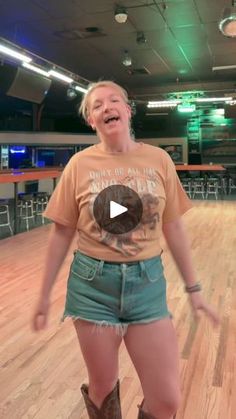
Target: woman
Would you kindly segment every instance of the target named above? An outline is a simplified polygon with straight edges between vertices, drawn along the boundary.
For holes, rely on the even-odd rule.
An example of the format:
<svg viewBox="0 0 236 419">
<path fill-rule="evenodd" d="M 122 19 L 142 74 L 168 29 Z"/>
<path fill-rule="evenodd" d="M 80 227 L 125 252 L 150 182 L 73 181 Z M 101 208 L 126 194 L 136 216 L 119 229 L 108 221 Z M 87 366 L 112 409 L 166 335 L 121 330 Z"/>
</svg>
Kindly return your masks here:
<svg viewBox="0 0 236 419">
<path fill-rule="evenodd" d="M 180 390 L 176 336 L 166 302 L 166 286 L 161 259 L 160 238 L 162 231 L 181 274 L 195 315 L 202 311 L 217 325 L 218 319 L 213 310 L 204 302 L 191 261 L 189 247 L 181 219 L 181 215 L 191 208 L 191 204 L 179 182 L 173 162 L 165 151 L 157 147 L 134 142 L 130 133 L 131 112 L 126 92 L 118 85 L 109 81 L 102 81 L 92 85 L 84 97 L 81 106 L 81 111 L 87 122 L 98 135 L 100 143 L 74 155 L 66 167 L 44 215 L 54 221 L 50 237 L 41 293 L 33 320 L 34 330 L 45 328 L 48 314 L 50 293 L 55 279 L 75 232 L 78 231 L 77 248 L 69 275 L 64 316 L 72 317 L 88 372 L 89 385 L 81 388 L 90 418 L 120 419 L 121 415 L 119 396 L 118 365 L 118 353 L 122 338 L 138 374 L 144 394 L 144 400 L 139 409 L 138 418 L 173 419 L 180 402 Z M 143 204 L 143 214 L 137 226 L 121 234 L 112 233 L 97 223 L 94 217 L 94 201 L 103 190 L 112 185 L 120 185 L 130 188 L 138 194 Z"/>
</svg>

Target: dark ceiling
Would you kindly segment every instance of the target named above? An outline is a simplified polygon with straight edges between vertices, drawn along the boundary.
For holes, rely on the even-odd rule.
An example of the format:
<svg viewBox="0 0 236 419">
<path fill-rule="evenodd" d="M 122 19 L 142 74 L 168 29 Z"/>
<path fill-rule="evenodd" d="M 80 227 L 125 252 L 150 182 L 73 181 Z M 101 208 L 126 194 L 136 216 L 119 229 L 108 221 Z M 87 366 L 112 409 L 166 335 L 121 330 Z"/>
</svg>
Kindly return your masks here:
<svg viewBox="0 0 236 419">
<path fill-rule="evenodd" d="M 235 92 L 235 70 L 212 71 L 212 66 L 236 65 L 236 39 L 224 37 L 218 29 L 218 24 L 224 8 L 233 5 L 231 0 L 124 0 L 0 0 L 0 36 L 17 45 L 88 80 L 112 79 L 125 86 L 132 98 L 137 100 L 162 99 L 170 92 L 198 90 L 211 94 L 222 95 Z M 114 18 L 114 11 L 117 3 L 127 8 L 128 18 L 125 24 L 118 24 Z M 132 59 L 132 66 L 126 67 L 122 62 L 126 49 Z M 137 41 L 137 35 L 143 32 L 141 41 Z"/>
</svg>

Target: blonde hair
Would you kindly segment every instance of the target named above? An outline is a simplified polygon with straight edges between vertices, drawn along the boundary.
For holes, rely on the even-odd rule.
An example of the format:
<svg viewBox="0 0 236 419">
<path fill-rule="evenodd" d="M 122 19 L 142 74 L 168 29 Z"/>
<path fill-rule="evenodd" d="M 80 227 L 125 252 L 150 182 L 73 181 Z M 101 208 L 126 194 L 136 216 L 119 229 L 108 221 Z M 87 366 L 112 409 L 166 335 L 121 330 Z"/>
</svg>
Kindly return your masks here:
<svg viewBox="0 0 236 419">
<path fill-rule="evenodd" d="M 128 94 L 126 90 L 116 83 L 112 81 L 108 80 L 105 80 L 96 82 L 90 84 L 88 90 L 83 97 L 82 101 L 79 108 L 79 113 L 81 113 L 84 119 L 87 121 L 88 115 L 89 114 L 88 109 L 89 101 L 90 97 L 94 90 L 100 87 L 109 87 L 114 88 L 119 91 L 119 93 L 126 103 L 128 103 Z"/>
</svg>

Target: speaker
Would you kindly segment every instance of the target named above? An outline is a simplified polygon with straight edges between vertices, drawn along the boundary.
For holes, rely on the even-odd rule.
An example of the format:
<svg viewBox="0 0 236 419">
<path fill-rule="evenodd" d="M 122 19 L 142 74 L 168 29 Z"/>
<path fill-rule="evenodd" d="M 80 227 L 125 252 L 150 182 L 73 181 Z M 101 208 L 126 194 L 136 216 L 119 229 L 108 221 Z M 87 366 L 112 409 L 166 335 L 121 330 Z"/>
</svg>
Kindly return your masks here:
<svg viewBox="0 0 236 419">
<path fill-rule="evenodd" d="M 6 92 L 10 87 L 16 75 L 16 68 L 8 64 L 4 63 L 0 65 L 0 94 L 2 93 L 5 95 Z"/>
<path fill-rule="evenodd" d="M 39 104 L 43 101 L 49 89 L 51 84 L 51 80 L 45 77 L 32 72 L 22 67 L 18 67 L 15 77 L 9 89 L 6 94 L 9 96 L 16 97 L 28 101 Z"/>
<path fill-rule="evenodd" d="M 226 103 L 225 108 L 225 118 L 236 118 L 236 105 L 227 105 Z"/>
</svg>

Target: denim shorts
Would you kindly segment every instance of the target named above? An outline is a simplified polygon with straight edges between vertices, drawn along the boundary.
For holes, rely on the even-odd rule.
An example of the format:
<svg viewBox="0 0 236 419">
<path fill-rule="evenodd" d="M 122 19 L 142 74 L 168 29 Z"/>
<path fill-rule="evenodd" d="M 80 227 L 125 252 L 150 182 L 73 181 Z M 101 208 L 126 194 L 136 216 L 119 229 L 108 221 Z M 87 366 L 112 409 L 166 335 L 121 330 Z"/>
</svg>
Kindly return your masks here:
<svg viewBox="0 0 236 419">
<path fill-rule="evenodd" d="M 109 262 L 95 259 L 76 251 L 71 266 L 67 286 L 67 291 L 65 308 L 62 320 L 66 317 L 71 317 L 74 319 L 82 319 L 103 326 L 115 326 L 120 327 L 124 330 L 131 324 L 136 324 L 147 323 L 167 317 L 172 317 L 167 308 L 166 295 L 166 282 L 163 271 L 163 267 L 161 256 L 157 256 L 146 260 L 125 263 Z"/>
</svg>

